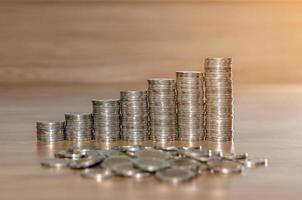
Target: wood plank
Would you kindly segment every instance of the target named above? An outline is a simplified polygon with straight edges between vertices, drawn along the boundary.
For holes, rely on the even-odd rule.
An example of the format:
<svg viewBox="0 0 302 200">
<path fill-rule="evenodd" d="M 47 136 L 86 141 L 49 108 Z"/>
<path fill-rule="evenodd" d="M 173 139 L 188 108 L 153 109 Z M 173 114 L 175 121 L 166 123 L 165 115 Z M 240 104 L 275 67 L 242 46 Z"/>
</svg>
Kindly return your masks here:
<svg viewBox="0 0 302 200">
<path fill-rule="evenodd" d="M 228 177 L 204 174 L 190 182 L 176 186 L 167 185 L 150 178 L 138 182 L 131 179 L 122 179 L 116 178 L 99 183 L 81 178 L 78 172 L 67 170 L 52 170 L 43 168 L 39 165 L 39 161 L 52 156 L 54 151 L 64 148 L 64 144 L 50 145 L 38 145 L 35 141 L 35 121 L 46 119 L 63 119 L 63 112 L 76 111 L 91 111 L 90 99 L 97 97 L 108 97 L 116 95 L 122 88 L 141 88 L 145 85 L 120 83 L 113 85 L 72 85 L 39 86 L 35 85 L 18 87 L 12 86 L 0 87 L 0 119 L 1 123 L 0 130 L 0 189 L 1 199 L 29 199 L 33 200 L 64 199 L 82 200 L 99 199 L 149 200 L 158 199 L 174 200 L 181 199 L 212 199 L 219 200 L 230 199 L 234 200 L 241 199 L 252 200 L 256 199 L 279 200 L 289 199 L 293 200 L 300 199 L 302 194 L 301 188 L 302 180 L 300 156 L 302 156 L 301 147 L 302 114 L 296 111 L 302 109 L 302 90 L 301 85 L 276 85 L 240 86 L 235 88 L 235 132 L 236 136 L 234 145 L 235 151 L 240 152 L 248 151 L 250 155 L 269 158 L 269 167 L 249 170 L 245 175 Z"/>
<path fill-rule="evenodd" d="M 302 72 L 299 66 L 302 48 L 302 3 L 231 3 L 163 4 L 68 4 L 15 4 L 0 4 L 0 83 L 54 82 L 71 83 L 84 83 L 130 81 L 141 81 L 153 76 L 173 76 L 175 70 L 186 69 L 200 69 L 204 58 L 210 56 L 228 56 L 234 58 L 234 81 L 245 83 L 268 82 L 301 82 Z"/>
</svg>

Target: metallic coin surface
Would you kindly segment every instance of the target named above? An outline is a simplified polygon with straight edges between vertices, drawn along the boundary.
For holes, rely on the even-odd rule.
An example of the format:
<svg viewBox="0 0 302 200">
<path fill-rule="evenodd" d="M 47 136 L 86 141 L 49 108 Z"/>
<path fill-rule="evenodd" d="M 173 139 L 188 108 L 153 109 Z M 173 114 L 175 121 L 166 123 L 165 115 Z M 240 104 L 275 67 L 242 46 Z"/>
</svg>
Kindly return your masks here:
<svg viewBox="0 0 302 200">
<path fill-rule="evenodd" d="M 244 166 L 238 162 L 230 160 L 220 159 L 212 159 L 207 162 L 208 167 L 212 172 L 224 174 L 240 173 L 244 171 Z"/>
<path fill-rule="evenodd" d="M 142 149 L 144 150 L 140 150 L 135 153 L 135 155 L 136 157 L 147 158 L 165 159 L 168 159 L 172 156 L 169 153 L 161 150 L 151 149 Z"/>
<path fill-rule="evenodd" d="M 129 162 L 124 162 L 126 163 L 122 163 L 116 164 L 112 167 L 112 171 L 117 175 L 131 177 L 136 175 L 140 170 L 137 168 L 135 168 L 133 164 Z"/>
<path fill-rule="evenodd" d="M 187 170 L 191 170 L 196 171 L 200 167 L 201 163 L 195 160 L 187 158 L 177 158 L 179 159 L 174 159 L 170 161 L 170 166 L 174 168 L 178 168 Z"/>
<path fill-rule="evenodd" d="M 267 167 L 268 165 L 268 159 L 264 158 L 249 158 L 245 160 L 241 160 L 240 163 L 241 163 L 246 167 L 250 168 L 264 166 L 262 167 Z"/>
<path fill-rule="evenodd" d="M 162 169 L 169 167 L 170 163 L 162 159 L 150 158 L 146 158 L 141 157 L 133 159 L 133 162 L 136 167 L 144 171 L 150 172 L 154 172 L 159 170 Z"/>
<path fill-rule="evenodd" d="M 41 165 L 44 167 L 59 168 L 68 167 L 68 166 L 70 162 L 70 160 L 62 159 L 47 159 L 49 160 L 45 160 L 41 161 Z"/>
<path fill-rule="evenodd" d="M 131 161 L 129 157 L 125 156 L 112 156 L 107 158 L 102 162 L 101 166 L 104 168 L 111 169 L 112 169 L 113 166 L 117 164 L 124 163 L 131 163 Z"/>
<path fill-rule="evenodd" d="M 112 171 L 107 169 L 101 168 L 91 168 L 83 170 L 82 169 L 81 175 L 82 177 L 87 178 L 94 179 L 99 182 L 100 182 L 113 176 L 112 172 L 110 172 Z"/>
<path fill-rule="evenodd" d="M 197 175 L 197 172 L 194 172 L 194 171 L 177 168 L 169 168 L 161 170 L 160 170 L 156 172 L 156 178 L 162 181 L 167 182 L 174 184 L 176 184 L 182 182 L 187 181 L 193 178 Z"/>
</svg>

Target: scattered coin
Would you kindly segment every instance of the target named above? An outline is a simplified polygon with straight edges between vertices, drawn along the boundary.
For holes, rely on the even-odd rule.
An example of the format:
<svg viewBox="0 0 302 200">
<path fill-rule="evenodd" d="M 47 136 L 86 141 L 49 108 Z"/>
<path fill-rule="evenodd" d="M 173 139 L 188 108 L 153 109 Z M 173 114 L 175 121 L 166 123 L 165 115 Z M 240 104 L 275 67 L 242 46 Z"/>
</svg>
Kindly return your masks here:
<svg viewBox="0 0 302 200">
<path fill-rule="evenodd" d="M 89 157 L 85 157 L 78 160 L 74 160 L 69 163 L 69 167 L 73 169 L 83 169 L 87 168 L 100 164 L 104 159 L 104 157 L 102 156 L 87 156 Z"/>
<path fill-rule="evenodd" d="M 111 170 L 106 169 L 102 168 L 92 168 L 88 169 L 82 170 L 81 175 L 82 177 L 94 179 L 99 182 L 109 178 L 112 177 L 113 174 L 112 174 Z"/>
<path fill-rule="evenodd" d="M 178 168 L 168 168 L 156 172 L 156 178 L 157 178 L 162 181 L 167 182 L 174 184 L 176 184 L 182 182 L 187 181 L 191 179 L 197 175 L 197 173 L 193 171 L 189 170 L 182 169 Z"/>
<path fill-rule="evenodd" d="M 171 155 L 167 152 L 159 150 L 153 149 L 143 149 L 145 150 L 140 150 L 135 153 L 136 158 L 137 157 L 144 158 L 148 158 L 163 159 L 167 159 L 171 158 Z"/>
<path fill-rule="evenodd" d="M 133 161 L 134 165 L 144 171 L 151 172 L 155 172 L 161 169 L 163 169 L 169 167 L 169 162 L 166 161 L 162 159 L 154 158 L 146 158 L 141 157 L 133 159 Z"/>
<path fill-rule="evenodd" d="M 125 162 L 125 163 L 114 164 L 116 165 L 112 166 L 112 171 L 116 174 L 122 176 L 131 177 L 136 175 L 140 170 L 136 168 L 135 168 L 133 164 L 129 162 Z"/>
<path fill-rule="evenodd" d="M 125 156 L 112 156 L 110 157 L 109 157 L 104 160 L 101 165 L 103 168 L 112 169 L 114 165 L 116 165 L 122 163 L 131 163 L 131 161 L 129 157 Z"/>
<path fill-rule="evenodd" d="M 70 162 L 70 160 L 62 159 L 47 159 L 49 160 L 45 160 L 41 161 L 41 165 L 45 167 L 58 168 L 68 167 Z"/>
<path fill-rule="evenodd" d="M 212 159 L 207 162 L 208 167 L 212 172 L 224 174 L 240 173 L 243 172 L 244 168 L 243 165 L 238 162 L 230 160 L 220 159 Z"/>
<path fill-rule="evenodd" d="M 262 158 L 249 158 L 245 160 L 241 160 L 240 163 L 241 163 L 246 167 L 250 168 L 262 166 L 267 167 L 268 165 L 268 159 Z"/>
<path fill-rule="evenodd" d="M 197 171 L 201 164 L 201 163 L 192 159 L 186 158 L 177 158 L 179 159 L 174 159 L 170 161 L 170 166 L 174 168 L 178 168 L 182 169 L 189 170 Z"/>
</svg>

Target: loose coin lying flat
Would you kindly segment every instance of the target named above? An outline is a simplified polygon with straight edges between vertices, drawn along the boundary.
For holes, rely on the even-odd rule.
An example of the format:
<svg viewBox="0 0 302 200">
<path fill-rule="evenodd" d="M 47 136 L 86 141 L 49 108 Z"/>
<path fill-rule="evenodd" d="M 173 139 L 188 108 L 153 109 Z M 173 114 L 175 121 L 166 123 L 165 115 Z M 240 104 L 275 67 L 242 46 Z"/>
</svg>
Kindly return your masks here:
<svg viewBox="0 0 302 200">
<path fill-rule="evenodd" d="M 133 177 L 138 180 L 141 179 L 151 176 L 152 174 L 148 172 L 143 171 L 139 171 L 132 176 Z"/>
<path fill-rule="evenodd" d="M 154 172 L 159 170 L 162 169 L 169 167 L 170 163 L 162 159 L 152 158 L 146 158 L 140 157 L 133 159 L 133 161 L 134 165 L 142 170 L 149 172 Z"/>
<path fill-rule="evenodd" d="M 243 172 L 244 168 L 243 165 L 235 161 L 222 159 L 212 159 L 207 162 L 207 164 L 209 168 L 212 172 L 224 174 L 239 173 Z"/>
<path fill-rule="evenodd" d="M 103 150 L 103 154 L 107 157 L 116 156 L 125 156 L 125 153 L 120 151 L 116 149 L 111 149 L 109 150 Z"/>
<path fill-rule="evenodd" d="M 164 159 L 168 159 L 172 156 L 168 153 L 160 150 L 150 149 L 144 149 L 146 150 L 141 150 L 136 152 L 135 155 L 137 157 L 143 158 L 147 158 Z"/>
<path fill-rule="evenodd" d="M 197 160 L 201 162 L 206 162 L 210 160 L 214 156 L 213 151 L 209 150 L 201 150 L 203 151 L 196 149 L 192 149 L 188 150 L 183 150 L 182 153 L 184 156 Z"/>
<path fill-rule="evenodd" d="M 160 179 L 159 180 L 175 184 L 180 182 L 187 181 L 191 179 L 197 175 L 197 173 L 190 170 L 188 170 L 177 168 L 168 168 L 156 172 L 156 178 Z"/>
<path fill-rule="evenodd" d="M 41 165 L 45 167 L 58 168 L 68 167 L 68 166 L 70 162 L 70 160 L 62 159 L 49 159 L 47 160 L 43 160 L 41 163 Z"/>
<path fill-rule="evenodd" d="M 238 160 L 236 161 L 243 160 L 244 160 L 248 158 L 248 153 L 244 152 L 245 153 L 225 153 L 221 156 L 225 159 L 232 160 Z"/>
<path fill-rule="evenodd" d="M 125 156 L 112 156 L 107 158 L 102 162 L 101 166 L 104 168 L 111 169 L 112 169 L 114 165 L 120 164 L 123 163 L 131 163 L 131 161 L 129 157 Z"/>
<path fill-rule="evenodd" d="M 262 158 L 250 158 L 252 159 L 247 159 L 239 162 L 241 163 L 245 166 L 249 168 L 257 167 L 262 166 L 266 167 L 268 164 L 268 159 Z"/>
<path fill-rule="evenodd" d="M 180 158 L 178 159 L 174 159 L 170 161 L 170 163 L 171 167 L 175 168 L 191 170 L 197 170 L 201 164 L 197 161 L 192 159 L 186 158 Z"/>
<path fill-rule="evenodd" d="M 88 150 L 86 149 L 81 149 L 73 148 L 69 148 L 71 149 L 63 150 L 59 151 L 55 153 L 55 157 L 60 158 L 77 159 L 81 159 L 79 158 L 85 157 L 86 154 Z"/>
<path fill-rule="evenodd" d="M 104 157 L 102 156 L 89 156 L 78 160 L 74 160 L 69 163 L 69 167 L 75 169 L 82 169 L 91 167 L 101 163 L 104 159 Z"/>
<path fill-rule="evenodd" d="M 126 163 L 122 163 L 116 164 L 113 166 L 112 167 L 112 171 L 116 174 L 122 176 L 132 177 L 133 176 L 139 172 L 139 169 L 135 168 L 132 163 L 124 162 Z"/>
<path fill-rule="evenodd" d="M 82 177 L 94 179 L 98 181 L 101 181 L 110 177 L 113 175 L 111 171 L 111 170 L 106 169 L 102 168 L 93 168 L 89 169 L 86 169 L 81 172 L 81 175 Z"/>
</svg>

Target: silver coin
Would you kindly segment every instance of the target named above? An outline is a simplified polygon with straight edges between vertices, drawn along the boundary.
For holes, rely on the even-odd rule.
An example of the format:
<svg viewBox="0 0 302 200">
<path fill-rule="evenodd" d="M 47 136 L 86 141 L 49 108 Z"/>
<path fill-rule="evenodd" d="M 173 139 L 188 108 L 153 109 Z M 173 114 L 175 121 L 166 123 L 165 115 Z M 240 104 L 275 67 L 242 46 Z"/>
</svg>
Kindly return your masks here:
<svg viewBox="0 0 302 200">
<path fill-rule="evenodd" d="M 212 172 L 224 174 L 241 173 L 245 170 L 244 169 L 243 165 L 238 162 L 230 160 L 220 159 L 212 159 L 208 161 L 207 164 L 209 168 Z"/>
<path fill-rule="evenodd" d="M 198 170 L 199 166 L 201 165 L 200 162 L 197 161 L 192 159 L 186 158 L 177 158 L 179 159 L 174 159 L 170 161 L 169 160 L 171 167 L 176 168 L 178 168 L 188 170 L 194 170 L 194 171 Z"/>
<path fill-rule="evenodd" d="M 87 168 L 100 164 L 104 159 L 104 157 L 102 156 L 87 156 L 87 157 L 79 159 L 80 160 L 74 160 L 70 162 L 68 166 L 73 169 L 82 169 Z"/>
<path fill-rule="evenodd" d="M 135 166 L 144 171 L 150 172 L 154 172 L 159 170 L 162 169 L 169 167 L 169 162 L 166 161 L 162 159 L 154 158 L 149 158 L 139 157 L 134 159 L 133 158 L 133 162 Z"/>
<path fill-rule="evenodd" d="M 156 172 L 156 178 L 162 181 L 167 182 L 174 184 L 176 184 L 182 182 L 187 181 L 195 177 L 197 174 L 196 172 L 189 170 L 177 168 L 168 168 Z"/>
<path fill-rule="evenodd" d="M 261 166 L 266 167 L 268 166 L 268 159 L 264 158 L 247 158 L 249 159 L 238 161 L 246 167 L 248 168 L 252 168 Z"/>
<path fill-rule="evenodd" d="M 129 157 L 125 156 L 112 156 L 107 158 L 102 162 L 101 166 L 104 168 L 108 169 L 112 169 L 113 166 L 118 164 L 125 163 L 131 163 L 131 161 Z"/>
<path fill-rule="evenodd" d="M 135 176 L 135 174 L 137 174 L 140 170 L 136 168 L 135 168 L 133 164 L 129 162 L 125 162 L 125 163 L 114 164 L 116 165 L 112 166 L 112 171 L 117 175 L 129 177 Z"/>
<path fill-rule="evenodd" d="M 58 168 L 60 168 L 67 167 L 71 161 L 70 160 L 62 159 L 47 159 L 49 160 L 45 160 L 41 161 L 41 165 L 45 167 Z"/>
<path fill-rule="evenodd" d="M 135 153 L 136 158 L 137 157 L 143 158 L 147 158 L 164 159 L 168 159 L 172 156 L 167 152 L 163 151 L 154 149 L 142 149 L 144 150 L 140 150 Z"/>
<path fill-rule="evenodd" d="M 112 174 L 111 170 L 106 169 L 102 168 L 90 168 L 88 169 L 82 170 L 81 175 L 83 177 L 87 178 L 94 179 L 99 182 L 100 182 L 111 177 L 112 177 L 113 174 Z"/>
</svg>

